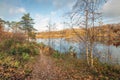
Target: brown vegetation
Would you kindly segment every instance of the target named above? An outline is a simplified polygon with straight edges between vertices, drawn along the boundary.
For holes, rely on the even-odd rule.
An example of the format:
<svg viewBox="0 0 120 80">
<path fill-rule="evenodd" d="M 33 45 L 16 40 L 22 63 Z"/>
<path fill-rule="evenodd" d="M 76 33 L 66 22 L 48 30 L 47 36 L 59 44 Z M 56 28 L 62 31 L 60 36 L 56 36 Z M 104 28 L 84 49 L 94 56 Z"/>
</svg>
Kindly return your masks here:
<svg viewBox="0 0 120 80">
<path fill-rule="evenodd" d="M 67 30 L 56 31 L 46 32 L 41 32 L 37 33 L 36 38 L 69 38 L 77 36 L 76 35 L 76 34 L 73 30 L 69 29 L 65 29 Z M 75 30 L 79 35 L 83 35 L 81 34 L 85 31 L 82 29 L 75 29 Z"/>
<path fill-rule="evenodd" d="M 108 25 L 104 25 L 100 27 L 95 27 L 94 34 L 96 35 L 95 38 L 96 36 L 96 41 L 99 42 L 100 42 L 110 45 L 111 44 L 116 45 L 116 46 L 120 44 L 119 40 L 120 42 L 120 24 L 106 24 Z M 57 31 L 45 32 L 41 32 L 37 33 L 36 38 L 44 38 L 42 39 L 51 38 L 64 38 L 69 41 L 73 41 L 76 42 L 81 40 L 79 38 L 78 35 L 80 36 L 83 36 L 84 38 L 85 33 L 85 29 L 73 29 L 75 30 L 71 29 L 67 29 L 65 30 Z M 89 30 L 93 29 L 91 28 L 87 29 Z"/>
<path fill-rule="evenodd" d="M 32 69 L 33 62 L 35 55 L 39 54 L 39 51 L 38 44 L 35 44 L 37 43 L 31 41 L 31 42 L 28 41 L 26 36 L 23 30 L 17 31 L 18 29 L 17 30 L 12 28 L 13 27 L 19 28 L 17 27 L 20 27 L 16 24 L 19 24 L 15 22 L 15 25 L 12 25 L 12 23 L 10 27 L 10 22 L 6 21 L 2 21 L 4 20 L 0 21 L 0 80 L 26 80 L 24 79 L 28 78 L 27 80 L 29 79 Z M 12 31 L 6 31 L 5 24 L 8 25 L 11 30 Z M 29 37 L 32 37 L 32 34 L 30 34 Z M 9 23 L 9 25 L 7 24 L 5 23 Z M 16 25 L 18 26 L 15 26 Z"/>
</svg>

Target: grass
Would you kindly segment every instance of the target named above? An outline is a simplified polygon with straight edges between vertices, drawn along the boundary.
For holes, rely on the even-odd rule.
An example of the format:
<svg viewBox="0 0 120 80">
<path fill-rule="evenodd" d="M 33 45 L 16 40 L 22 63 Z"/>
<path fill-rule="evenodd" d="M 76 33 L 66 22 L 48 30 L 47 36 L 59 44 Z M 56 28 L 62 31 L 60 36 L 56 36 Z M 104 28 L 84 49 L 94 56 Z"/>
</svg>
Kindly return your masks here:
<svg viewBox="0 0 120 80">
<path fill-rule="evenodd" d="M 98 61 L 96 63 L 98 64 L 94 64 L 94 68 L 91 69 L 91 68 L 87 66 L 86 61 L 83 59 L 79 59 L 75 58 L 68 54 L 63 54 L 61 55 L 60 53 L 56 53 L 56 51 L 52 56 L 52 58 L 54 58 L 56 65 L 57 66 L 62 68 L 63 70 L 63 71 L 67 72 L 67 73 L 71 78 L 76 79 L 80 79 L 78 80 L 83 79 L 98 80 L 119 80 L 120 78 L 120 65 L 119 65 L 115 64 L 117 65 L 104 64 Z"/>
</svg>

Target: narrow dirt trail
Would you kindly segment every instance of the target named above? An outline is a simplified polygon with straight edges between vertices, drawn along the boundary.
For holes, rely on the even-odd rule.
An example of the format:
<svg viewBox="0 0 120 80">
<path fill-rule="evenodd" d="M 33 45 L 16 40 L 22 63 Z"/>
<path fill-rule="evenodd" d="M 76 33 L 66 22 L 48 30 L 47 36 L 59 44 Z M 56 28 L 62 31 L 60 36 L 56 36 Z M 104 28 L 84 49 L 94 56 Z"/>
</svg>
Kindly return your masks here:
<svg viewBox="0 0 120 80">
<path fill-rule="evenodd" d="M 66 69 L 62 68 L 64 67 L 64 65 L 60 66 L 57 66 L 55 60 L 54 62 L 54 58 L 53 60 L 50 56 L 43 55 L 45 54 L 40 50 L 40 55 L 36 58 L 36 62 L 35 63 L 33 66 L 32 79 L 29 80 L 95 80 L 87 77 L 84 76 L 86 75 L 82 74 L 85 72 L 81 71 L 83 72 L 74 70 L 73 69 L 72 67 L 69 67 L 68 71 L 66 67 Z"/>
<path fill-rule="evenodd" d="M 56 67 L 55 69 L 54 63 L 50 57 L 49 56 L 45 56 L 42 52 L 43 51 L 40 51 L 40 55 L 37 60 L 37 63 L 36 61 L 34 66 L 33 64 L 34 69 L 33 67 L 32 78 L 31 80 L 59 80 L 56 78 L 58 78 L 56 70 L 58 69 Z"/>
</svg>

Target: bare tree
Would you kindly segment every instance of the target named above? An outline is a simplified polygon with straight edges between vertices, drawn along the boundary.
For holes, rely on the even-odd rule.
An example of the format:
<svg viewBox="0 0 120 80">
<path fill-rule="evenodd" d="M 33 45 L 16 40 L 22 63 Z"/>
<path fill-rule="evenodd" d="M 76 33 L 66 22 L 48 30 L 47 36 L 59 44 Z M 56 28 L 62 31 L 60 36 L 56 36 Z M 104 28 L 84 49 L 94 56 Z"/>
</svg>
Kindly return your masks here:
<svg viewBox="0 0 120 80">
<path fill-rule="evenodd" d="M 77 0 L 77 1 L 73 7 L 72 18 L 75 23 L 79 26 L 81 27 L 82 26 L 85 30 L 85 36 L 83 40 L 85 41 L 86 49 L 86 56 L 87 64 L 91 66 L 92 68 L 93 66 L 93 46 L 95 41 L 96 35 L 94 27 L 95 27 L 95 22 L 97 22 L 97 20 L 100 16 L 101 12 L 100 14 L 99 10 L 101 7 L 104 2 L 105 4 L 105 0 Z"/>
<path fill-rule="evenodd" d="M 52 33 L 51 32 L 57 28 L 55 26 L 57 25 L 54 23 L 52 23 L 51 19 L 46 27 L 48 28 L 48 31 L 49 35 L 47 36 L 49 36 L 48 40 L 48 44 L 49 46 L 53 46 L 53 43 L 52 45 L 50 44 L 54 42 L 51 42 L 52 35 L 51 37 Z"/>
</svg>

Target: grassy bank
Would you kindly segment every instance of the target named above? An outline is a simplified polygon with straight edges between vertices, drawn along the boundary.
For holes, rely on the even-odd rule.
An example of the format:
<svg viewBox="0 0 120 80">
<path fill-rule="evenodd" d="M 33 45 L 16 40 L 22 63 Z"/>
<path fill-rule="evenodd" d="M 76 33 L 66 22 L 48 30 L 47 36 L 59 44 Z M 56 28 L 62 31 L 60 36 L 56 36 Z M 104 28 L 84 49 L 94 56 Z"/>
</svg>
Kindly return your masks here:
<svg viewBox="0 0 120 80">
<path fill-rule="evenodd" d="M 57 67 L 61 67 L 61 70 L 57 71 L 61 73 L 61 77 L 67 76 L 66 77 L 67 79 L 82 80 L 88 80 L 86 79 L 93 80 L 119 80 L 120 78 L 120 65 L 104 64 L 96 60 L 94 64 L 94 68 L 92 68 L 88 67 L 86 62 L 85 59 L 77 59 L 72 56 L 68 53 L 69 54 L 61 54 L 57 52 L 53 53 L 55 54 L 52 54 L 53 61 L 54 59 Z"/>
</svg>

